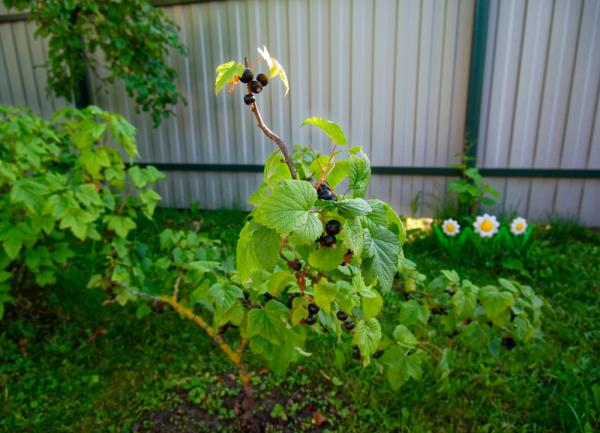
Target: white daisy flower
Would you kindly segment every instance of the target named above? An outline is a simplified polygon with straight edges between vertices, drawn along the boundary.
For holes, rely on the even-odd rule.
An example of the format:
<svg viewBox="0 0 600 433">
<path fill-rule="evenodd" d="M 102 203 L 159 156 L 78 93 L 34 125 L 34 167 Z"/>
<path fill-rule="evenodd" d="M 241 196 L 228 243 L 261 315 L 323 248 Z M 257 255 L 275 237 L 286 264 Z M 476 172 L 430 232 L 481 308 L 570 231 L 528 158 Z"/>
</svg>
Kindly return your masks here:
<svg viewBox="0 0 600 433">
<path fill-rule="evenodd" d="M 528 224 L 526 219 L 521 217 L 517 217 L 511 222 L 510 229 L 511 233 L 515 235 L 519 235 L 523 234 L 527 230 Z"/>
<path fill-rule="evenodd" d="M 486 214 L 482 216 L 477 216 L 476 220 L 473 224 L 474 231 L 479 234 L 481 238 L 487 237 L 492 238 L 497 232 L 500 224 L 495 216 Z"/>
<path fill-rule="evenodd" d="M 443 221 L 442 225 L 442 229 L 446 236 L 455 236 L 460 233 L 460 227 L 459 223 L 455 220 L 450 218 Z"/>
</svg>

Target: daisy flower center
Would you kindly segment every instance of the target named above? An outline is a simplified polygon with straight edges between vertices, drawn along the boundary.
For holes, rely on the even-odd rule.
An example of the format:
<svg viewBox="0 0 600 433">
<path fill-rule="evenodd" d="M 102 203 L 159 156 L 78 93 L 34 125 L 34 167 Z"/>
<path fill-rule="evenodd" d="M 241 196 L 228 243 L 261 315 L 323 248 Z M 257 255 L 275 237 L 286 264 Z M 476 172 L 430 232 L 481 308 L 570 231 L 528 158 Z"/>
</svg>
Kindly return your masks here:
<svg viewBox="0 0 600 433">
<path fill-rule="evenodd" d="M 493 223 L 489 220 L 484 220 L 481 224 L 481 226 L 480 227 L 483 232 L 490 232 L 493 228 Z"/>
<path fill-rule="evenodd" d="M 524 224 L 519 222 L 519 223 L 516 224 L 515 227 L 516 230 L 519 231 L 523 230 L 524 226 Z"/>
<path fill-rule="evenodd" d="M 452 233 L 456 231 L 456 226 L 453 224 L 447 224 L 446 227 L 447 232 L 448 232 Z"/>
</svg>

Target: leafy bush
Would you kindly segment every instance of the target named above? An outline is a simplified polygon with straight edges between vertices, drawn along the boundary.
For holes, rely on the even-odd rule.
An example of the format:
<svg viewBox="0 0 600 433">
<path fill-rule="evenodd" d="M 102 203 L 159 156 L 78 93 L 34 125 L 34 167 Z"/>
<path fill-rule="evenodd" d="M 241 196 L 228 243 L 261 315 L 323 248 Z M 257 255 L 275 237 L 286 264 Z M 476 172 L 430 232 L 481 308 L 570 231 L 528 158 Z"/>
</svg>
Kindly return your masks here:
<svg viewBox="0 0 600 433">
<path fill-rule="evenodd" d="M 32 20 L 39 26 L 35 35 L 49 38 L 48 65 L 48 83 L 51 90 L 57 95 L 72 101 L 79 99 L 79 84 L 89 70 L 100 78 L 100 69 L 95 59 L 96 51 L 101 52 L 111 74 L 101 79 L 110 83 L 122 78 L 128 94 L 135 98 L 138 108 L 150 113 L 156 126 L 173 111 L 171 107 L 183 98 L 177 91 L 174 84 L 176 73 L 174 68 L 166 64 L 165 59 L 170 49 L 183 54 L 187 51 L 177 38 L 178 27 L 147 0 L 110 1 L 104 0 L 49 0 L 41 2 L 32 0 L 4 0 L 5 5 L 21 11 L 28 11 Z"/>
<path fill-rule="evenodd" d="M 477 212 L 481 210 L 481 206 L 494 206 L 500 196 L 499 192 L 493 188 L 491 184 L 486 183 L 476 167 L 468 167 L 466 161 L 454 166 L 460 170 L 462 174 L 461 178 L 449 182 L 448 189 L 451 192 L 456 193 L 458 204 L 458 213 L 464 217 L 474 217 Z"/>
<path fill-rule="evenodd" d="M 131 160 L 137 153 L 134 127 L 118 115 L 105 112 L 94 106 L 81 110 L 69 108 L 58 111 L 49 122 L 32 114 L 28 110 L 0 105 L 0 235 L 0 318 L 4 310 L 4 303 L 13 299 L 10 293 L 25 284 L 28 273 L 40 287 L 54 283 L 58 274 L 73 254 L 72 246 L 79 241 L 92 240 L 108 243 L 127 237 L 129 231 L 135 228 L 138 210 L 151 219 L 156 203 L 161 197 L 148 186 L 163 177 L 154 167 L 142 168 L 135 166 L 127 168 L 122 153 Z"/>
</svg>

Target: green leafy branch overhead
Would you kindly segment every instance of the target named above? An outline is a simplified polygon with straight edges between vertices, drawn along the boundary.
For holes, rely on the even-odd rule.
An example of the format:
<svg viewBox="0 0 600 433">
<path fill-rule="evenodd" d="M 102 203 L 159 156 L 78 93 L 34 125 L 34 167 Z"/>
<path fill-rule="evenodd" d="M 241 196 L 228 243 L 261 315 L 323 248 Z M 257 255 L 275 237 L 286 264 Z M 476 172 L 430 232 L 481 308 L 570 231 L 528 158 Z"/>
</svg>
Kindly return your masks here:
<svg viewBox="0 0 600 433">
<path fill-rule="evenodd" d="M 49 89 L 57 95 L 73 102 L 81 97 L 79 84 L 90 70 L 102 82 L 113 83 L 118 79 L 123 80 L 128 95 L 134 98 L 138 109 L 150 113 L 155 126 L 172 113 L 172 107 L 184 99 L 175 88 L 176 70 L 166 62 L 170 53 L 186 54 L 186 49 L 178 39 L 178 27 L 147 0 L 118 1 L 114 0 L 49 0 L 40 2 L 35 0 L 3 0 L 7 7 L 29 12 L 29 18 L 37 24 L 36 36 L 48 38 L 49 46 L 47 69 Z M 97 51 L 102 54 L 109 75 L 99 76 L 102 69 L 96 60 Z"/>
</svg>

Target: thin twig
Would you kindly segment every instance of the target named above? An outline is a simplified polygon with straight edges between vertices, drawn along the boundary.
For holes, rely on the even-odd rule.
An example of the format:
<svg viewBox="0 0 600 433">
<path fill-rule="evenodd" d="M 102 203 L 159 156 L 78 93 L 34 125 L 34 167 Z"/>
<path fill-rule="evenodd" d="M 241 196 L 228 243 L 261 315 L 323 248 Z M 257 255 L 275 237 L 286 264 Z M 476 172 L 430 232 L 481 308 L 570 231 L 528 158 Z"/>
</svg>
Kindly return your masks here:
<svg viewBox="0 0 600 433">
<path fill-rule="evenodd" d="M 287 148 L 285 144 L 281 138 L 266 126 L 259 111 L 257 104 L 255 102 L 250 105 L 251 112 L 253 112 L 257 121 L 259 127 L 267 137 L 273 141 L 279 148 L 284 158 L 284 160 L 288 166 L 293 179 L 297 179 L 297 174 L 293 166 L 293 164 L 289 156 Z"/>
</svg>

